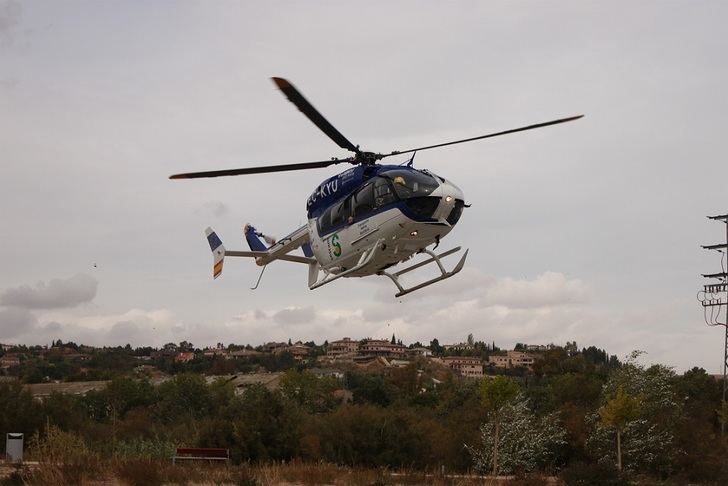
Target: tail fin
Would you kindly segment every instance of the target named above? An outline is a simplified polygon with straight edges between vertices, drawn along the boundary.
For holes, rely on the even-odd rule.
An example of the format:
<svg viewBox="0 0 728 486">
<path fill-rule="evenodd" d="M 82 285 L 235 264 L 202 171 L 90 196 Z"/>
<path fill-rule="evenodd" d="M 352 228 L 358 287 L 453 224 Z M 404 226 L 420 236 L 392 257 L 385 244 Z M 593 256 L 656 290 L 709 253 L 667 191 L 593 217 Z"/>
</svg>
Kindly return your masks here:
<svg viewBox="0 0 728 486">
<path fill-rule="evenodd" d="M 256 230 L 252 225 L 246 224 L 244 228 L 244 234 L 247 242 L 249 246 L 252 251 L 267 251 L 267 246 L 260 240 L 259 236 L 265 237 L 263 239 L 269 238 L 263 235 Z M 271 239 L 271 244 L 275 244 L 275 240 Z"/>
<path fill-rule="evenodd" d="M 212 252 L 214 260 L 213 271 L 213 278 L 216 279 L 222 272 L 225 253 L 225 249 L 220 239 L 214 231 L 209 226 L 205 231 L 206 236 Z"/>
</svg>

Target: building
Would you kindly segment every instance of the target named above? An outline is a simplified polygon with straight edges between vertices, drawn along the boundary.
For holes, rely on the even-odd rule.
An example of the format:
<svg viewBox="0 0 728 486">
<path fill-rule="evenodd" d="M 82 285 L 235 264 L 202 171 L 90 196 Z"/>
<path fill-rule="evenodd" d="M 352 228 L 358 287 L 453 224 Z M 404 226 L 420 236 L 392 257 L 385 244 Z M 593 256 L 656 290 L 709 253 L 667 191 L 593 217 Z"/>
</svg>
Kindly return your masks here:
<svg viewBox="0 0 728 486">
<path fill-rule="evenodd" d="M 448 351 L 452 350 L 453 351 L 470 351 L 474 349 L 474 345 L 466 343 L 458 343 L 456 344 L 445 344 L 442 346 L 443 350 Z"/>
<path fill-rule="evenodd" d="M 192 361 L 195 357 L 195 356 L 194 352 L 180 352 L 175 356 L 174 361 L 178 363 L 186 363 Z"/>
<path fill-rule="evenodd" d="M 20 366 L 20 355 L 14 354 L 7 354 L 0 358 L 0 368 L 7 369 L 13 367 Z"/>
<path fill-rule="evenodd" d="M 294 344 L 278 350 L 276 353 L 284 352 L 288 352 L 293 356 L 296 361 L 303 361 L 308 355 L 310 351 L 310 348 L 299 341 Z"/>
<path fill-rule="evenodd" d="M 362 356 L 380 356 L 390 358 L 401 359 L 405 358 L 407 349 L 405 346 L 398 344 L 393 344 L 387 340 L 365 339 L 359 343 L 357 355 Z"/>
<path fill-rule="evenodd" d="M 215 347 L 217 348 L 207 348 L 203 350 L 203 356 L 208 357 L 212 357 L 219 356 L 225 358 L 229 358 L 229 354 L 227 350 L 223 348 Z"/>
<path fill-rule="evenodd" d="M 264 354 L 259 351 L 252 350 L 248 349 L 242 349 L 230 352 L 229 355 L 234 358 L 246 358 L 259 356 Z"/>
<path fill-rule="evenodd" d="M 345 337 L 341 340 L 329 342 L 326 352 L 326 357 L 333 360 L 343 358 L 351 358 L 357 353 L 359 345 L 358 341 L 352 340 L 349 337 Z"/>
<path fill-rule="evenodd" d="M 480 357 L 474 357 L 448 356 L 441 358 L 441 361 L 452 369 L 456 371 L 461 375 L 466 377 L 477 378 L 483 377 L 483 367 Z"/>
<path fill-rule="evenodd" d="M 272 353 L 276 353 L 284 351 L 288 346 L 288 344 L 284 342 L 268 342 L 262 346 L 264 352 Z"/>
<path fill-rule="evenodd" d="M 527 351 L 535 351 L 537 352 L 550 350 L 555 348 L 554 344 L 543 345 L 535 344 L 529 344 L 525 345 Z"/>
<path fill-rule="evenodd" d="M 508 351 L 506 355 L 492 355 L 488 357 L 489 364 L 495 365 L 496 367 L 508 369 L 518 367 L 523 367 L 532 370 L 535 359 L 534 356 L 526 352 L 516 351 Z"/>
<path fill-rule="evenodd" d="M 283 372 L 275 372 L 271 373 L 255 373 L 232 375 L 227 376 L 207 377 L 206 380 L 208 384 L 220 380 L 226 383 L 231 383 L 234 388 L 236 395 L 242 395 L 245 391 L 251 387 L 260 385 L 272 391 L 278 389 L 280 385 L 280 380 L 283 375 Z"/>
<path fill-rule="evenodd" d="M 342 380 L 345 375 L 343 371 L 335 369 L 323 368 L 310 368 L 308 371 L 313 374 L 318 378 L 334 378 L 338 380 Z"/>
<path fill-rule="evenodd" d="M 111 381 L 89 381 L 85 382 L 73 382 L 26 384 L 23 388 L 29 392 L 33 398 L 41 401 L 54 393 L 70 394 L 77 395 L 84 395 L 91 391 L 98 391 L 105 388 Z"/>
<path fill-rule="evenodd" d="M 179 351 L 178 350 L 178 346 L 174 343 L 168 343 L 163 346 L 163 347 L 161 351 L 165 354 L 174 354 Z"/>
<path fill-rule="evenodd" d="M 432 356 L 432 351 L 428 348 L 422 347 L 418 347 L 416 348 L 408 349 L 407 352 L 408 355 L 413 357 L 420 356 L 425 357 L 427 358 Z"/>
</svg>

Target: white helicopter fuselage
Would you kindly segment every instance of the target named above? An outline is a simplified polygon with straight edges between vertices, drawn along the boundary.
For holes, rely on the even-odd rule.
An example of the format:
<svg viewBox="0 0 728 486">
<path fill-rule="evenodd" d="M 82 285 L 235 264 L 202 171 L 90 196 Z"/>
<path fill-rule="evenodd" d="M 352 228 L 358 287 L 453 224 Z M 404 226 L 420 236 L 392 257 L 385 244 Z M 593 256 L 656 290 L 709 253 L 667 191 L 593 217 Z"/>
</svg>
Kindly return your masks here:
<svg viewBox="0 0 728 486">
<path fill-rule="evenodd" d="M 319 218 L 309 219 L 308 226 L 311 248 L 322 270 L 329 273 L 337 274 L 356 267 L 365 255 L 376 246 L 376 251 L 366 265 L 343 276 L 360 277 L 377 274 L 381 270 L 409 259 L 414 255 L 429 246 L 437 243 L 451 231 L 453 227 L 447 219 L 455 207 L 457 201 L 464 201 L 463 192 L 451 182 L 444 180 L 428 197 L 440 200 L 429 222 L 418 221 L 409 217 L 396 205 L 361 219 L 352 220 L 336 231 L 324 235 L 320 234 Z"/>
</svg>

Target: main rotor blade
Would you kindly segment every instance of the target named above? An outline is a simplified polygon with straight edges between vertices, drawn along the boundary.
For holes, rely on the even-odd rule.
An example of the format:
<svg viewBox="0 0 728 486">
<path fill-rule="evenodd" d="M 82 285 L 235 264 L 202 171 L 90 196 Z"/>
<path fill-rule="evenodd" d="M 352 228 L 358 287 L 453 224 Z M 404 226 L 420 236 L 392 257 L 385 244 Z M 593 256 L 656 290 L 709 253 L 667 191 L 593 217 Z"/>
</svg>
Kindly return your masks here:
<svg viewBox="0 0 728 486">
<path fill-rule="evenodd" d="M 388 154 L 385 154 L 380 157 L 381 158 L 424 150 L 451 145 L 489 138 L 514 133 L 563 123 L 576 120 L 581 118 L 585 115 L 580 115 L 551 121 L 503 131 L 465 139 L 443 143 L 401 151 L 394 151 Z"/>
<path fill-rule="evenodd" d="M 300 163 L 244 168 L 209 171 L 185 173 L 171 175 L 169 179 L 183 179 L 206 178 L 225 176 L 245 175 L 276 172 L 322 168 L 337 164 L 344 162 L 353 162 L 354 158 L 348 158 L 344 159 L 333 159 L 326 161 L 321 161 Z"/>
<path fill-rule="evenodd" d="M 290 82 L 282 78 L 276 77 L 271 78 L 288 99 L 310 120 L 330 138 L 342 148 L 357 153 L 359 152 L 356 146 L 345 137 L 318 112 Z"/>
</svg>

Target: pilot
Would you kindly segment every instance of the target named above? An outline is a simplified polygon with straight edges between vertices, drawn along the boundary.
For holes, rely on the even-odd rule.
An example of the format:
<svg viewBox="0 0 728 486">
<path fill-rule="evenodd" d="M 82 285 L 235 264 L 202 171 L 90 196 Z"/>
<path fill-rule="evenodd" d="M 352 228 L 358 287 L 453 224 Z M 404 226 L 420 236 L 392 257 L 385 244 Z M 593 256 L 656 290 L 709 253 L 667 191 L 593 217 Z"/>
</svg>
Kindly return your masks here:
<svg viewBox="0 0 728 486">
<path fill-rule="evenodd" d="M 399 184 L 406 187 L 406 183 L 404 177 L 402 176 L 397 176 L 393 178 L 393 182 L 396 184 Z"/>
</svg>

